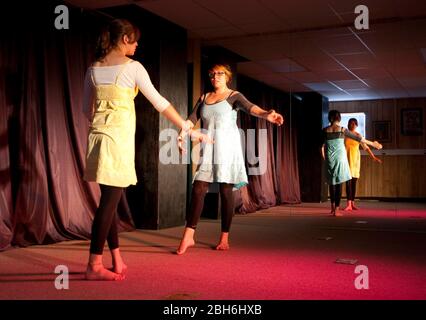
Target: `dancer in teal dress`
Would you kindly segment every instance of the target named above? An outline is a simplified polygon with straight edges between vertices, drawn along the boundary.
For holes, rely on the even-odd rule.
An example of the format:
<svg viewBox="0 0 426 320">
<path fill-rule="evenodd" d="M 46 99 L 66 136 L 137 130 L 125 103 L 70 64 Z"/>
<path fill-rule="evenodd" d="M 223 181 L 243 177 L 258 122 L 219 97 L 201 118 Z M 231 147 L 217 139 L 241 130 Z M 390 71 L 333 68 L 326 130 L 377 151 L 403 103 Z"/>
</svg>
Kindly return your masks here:
<svg viewBox="0 0 426 320">
<path fill-rule="evenodd" d="M 248 183 L 239 129 L 236 122 L 238 109 L 278 125 L 283 125 L 283 116 L 272 110 L 267 111 L 248 101 L 241 93 L 232 90 L 226 85 L 231 81 L 232 73 L 228 65 L 215 65 L 209 72 L 209 77 L 214 90 L 200 97 L 192 113 L 188 119 L 195 125 L 200 118 L 202 122 L 202 129 L 214 140 L 214 144 L 204 146 L 201 157 L 201 162 L 194 177 L 190 207 L 186 220 L 186 227 L 177 254 L 183 254 L 187 248 L 195 244 L 194 237 L 195 229 L 204 205 L 204 198 L 211 183 L 218 183 L 220 188 L 221 210 L 221 235 L 216 250 L 229 250 L 229 231 L 234 211 L 233 189 L 238 188 Z M 183 143 L 184 135 L 180 135 L 179 146 L 183 152 Z"/>
<path fill-rule="evenodd" d="M 372 146 L 377 149 L 381 149 L 383 146 L 376 141 L 372 142 L 352 133 L 347 129 L 340 126 L 341 116 L 340 112 L 336 110 L 331 110 L 328 115 L 330 126 L 323 129 L 323 137 L 322 156 L 325 161 L 325 174 L 329 189 L 331 204 L 331 215 L 338 216 L 342 215 L 338 212 L 341 198 L 341 193 L 342 183 L 343 183 L 352 179 L 344 142 L 345 137 L 349 138 L 368 145 Z"/>
</svg>

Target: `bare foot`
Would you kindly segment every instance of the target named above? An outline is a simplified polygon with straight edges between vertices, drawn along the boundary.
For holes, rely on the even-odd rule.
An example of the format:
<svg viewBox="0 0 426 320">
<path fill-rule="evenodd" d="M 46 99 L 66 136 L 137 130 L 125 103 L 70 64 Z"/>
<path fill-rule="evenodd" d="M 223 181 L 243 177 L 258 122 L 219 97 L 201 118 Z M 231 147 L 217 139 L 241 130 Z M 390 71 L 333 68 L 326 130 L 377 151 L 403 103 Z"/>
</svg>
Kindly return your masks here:
<svg viewBox="0 0 426 320">
<path fill-rule="evenodd" d="M 195 241 L 192 239 L 187 239 L 183 238 L 181 242 L 178 249 L 177 248 L 176 254 L 181 255 L 185 253 L 188 248 L 193 246 L 195 245 Z"/>
<path fill-rule="evenodd" d="M 342 213 L 339 209 L 338 207 L 335 211 L 335 214 L 333 214 L 337 217 L 340 217 L 344 215 Z"/>
<path fill-rule="evenodd" d="M 215 249 L 218 250 L 229 250 L 230 247 L 228 242 L 220 242 L 216 247 Z"/>
<path fill-rule="evenodd" d="M 86 271 L 86 280 L 93 280 L 110 281 L 123 280 L 125 276 L 110 271 L 103 267 L 104 266 L 100 264 L 98 265 L 88 265 Z"/>
<path fill-rule="evenodd" d="M 115 273 L 120 274 L 126 274 L 128 267 L 122 262 L 120 263 L 113 263 L 113 267 L 110 269 L 109 270 Z"/>
<path fill-rule="evenodd" d="M 112 263 L 113 267 L 110 269 L 109 270 L 114 272 L 118 274 L 124 274 L 127 270 L 127 265 L 124 264 L 123 259 L 120 253 L 120 249 L 118 248 L 114 248 L 116 249 L 111 250 Z"/>
<path fill-rule="evenodd" d="M 346 211 L 352 211 L 353 207 L 352 206 L 348 206 L 343 210 Z"/>
</svg>

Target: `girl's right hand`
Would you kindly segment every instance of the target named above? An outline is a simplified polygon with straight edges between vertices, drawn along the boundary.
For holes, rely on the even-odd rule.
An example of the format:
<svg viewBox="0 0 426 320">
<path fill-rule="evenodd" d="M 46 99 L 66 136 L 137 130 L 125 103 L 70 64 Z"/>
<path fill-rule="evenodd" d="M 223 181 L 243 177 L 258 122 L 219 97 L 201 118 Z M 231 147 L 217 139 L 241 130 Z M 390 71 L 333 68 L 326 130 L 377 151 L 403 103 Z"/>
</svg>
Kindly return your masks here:
<svg viewBox="0 0 426 320">
<path fill-rule="evenodd" d="M 375 156 L 374 161 L 375 161 L 381 164 L 382 164 L 382 160 L 376 157 Z"/>
<path fill-rule="evenodd" d="M 214 140 L 209 136 L 198 131 L 195 131 L 191 130 L 189 136 L 191 136 L 193 141 L 194 140 L 201 142 L 199 143 L 204 143 L 213 144 Z M 185 155 L 187 150 L 186 150 L 184 146 L 186 142 L 185 137 L 180 134 L 177 139 L 178 149 L 179 147 L 179 152 L 183 155 Z"/>
<path fill-rule="evenodd" d="M 382 149 L 383 146 L 378 142 L 376 141 L 373 142 L 373 147 L 377 149 L 378 150 Z"/>
</svg>

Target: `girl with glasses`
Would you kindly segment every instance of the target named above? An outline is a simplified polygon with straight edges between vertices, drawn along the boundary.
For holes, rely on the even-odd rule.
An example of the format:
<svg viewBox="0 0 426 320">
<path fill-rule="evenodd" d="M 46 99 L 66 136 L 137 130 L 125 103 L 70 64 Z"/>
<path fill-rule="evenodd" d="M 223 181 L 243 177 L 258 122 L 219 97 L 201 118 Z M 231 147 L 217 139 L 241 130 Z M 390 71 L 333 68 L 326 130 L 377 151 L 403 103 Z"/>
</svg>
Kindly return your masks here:
<svg viewBox="0 0 426 320">
<path fill-rule="evenodd" d="M 187 248 L 195 245 L 194 235 L 204 204 L 205 196 L 211 183 L 219 183 L 221 205 L 221 234 L 215 250 L 229 250 L 229 233 L 234 210 L 233 189 L 242 187 L 248 183 L 239 129 L 237 125 L 237 111 L 241 110 L 257 117 L 262 118 L 276 125 L 283 125 L 283 116 L 273 110 L 265 110 L 247 100 L 242 94 L 229 88 L 228 85 L 233 77 L 229 65 L 217 64 L 210 69 L 208 74 L 213 88 L 211 92 L 204 94 L 200 97 L 188 119 L 194 126 L 200 118 L 202 122 L 202 127 L 210 138 L 214 140 L 214 144 L 206 145 L 202 151 L 202 158 L 194 177 L 190 207 L 186 219 L 186 226 L 177 253 L 180 255 L 185 253 Z M 178 139 L 179 148 L 184 154 L 183 141 L 186 134 L 183 130 Z"/>
</svg>

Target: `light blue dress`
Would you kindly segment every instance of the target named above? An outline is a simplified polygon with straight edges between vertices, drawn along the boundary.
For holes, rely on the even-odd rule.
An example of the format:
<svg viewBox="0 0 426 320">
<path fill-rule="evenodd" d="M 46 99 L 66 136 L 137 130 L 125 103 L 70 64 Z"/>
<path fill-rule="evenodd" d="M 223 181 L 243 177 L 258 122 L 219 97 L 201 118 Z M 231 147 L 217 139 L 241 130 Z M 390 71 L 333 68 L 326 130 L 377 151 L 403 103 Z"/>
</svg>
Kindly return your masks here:
<svg viewBox="0 0 426 320">
<path fill-rule="evenodd" d="M 326 159 L 325 164 L 325 174 L 328 185 L 337 185 L 352 179 L 351 175 L 347 156 L 344 141 L 345 134 L 342 130 L 341 132 L 324 132 L 325 136 L 325 155 Z"/>
<path fill-rule="evenodd" d="M 214 139 L 215 144 L 203 144 L 200 156 L 200 162 L 194 177 L 194 181 L 196 180 L 214 183 L 223 183 L 234 184 L 234 188 L 240 188 L 248 183 L 248 179 L 246 171 L 240 132 L 237 123 L 237 115 L 238 109 L 232 107 L 228 100 L 224 100 L 213 104 L 206 104 L 204 101 L 200 106 L 200 114 L 203 124 L 202 128 L 204 132 Z"/>
</svg>

